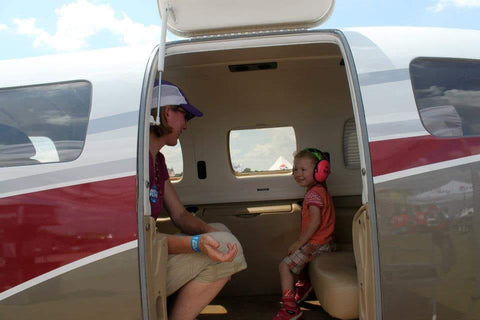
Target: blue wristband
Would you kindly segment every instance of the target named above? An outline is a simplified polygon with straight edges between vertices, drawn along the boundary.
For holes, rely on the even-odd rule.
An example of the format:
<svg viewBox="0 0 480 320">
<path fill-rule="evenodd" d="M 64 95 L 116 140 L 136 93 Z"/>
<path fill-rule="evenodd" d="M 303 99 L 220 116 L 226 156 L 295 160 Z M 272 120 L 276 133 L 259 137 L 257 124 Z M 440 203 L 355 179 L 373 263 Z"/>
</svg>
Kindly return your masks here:
<svg viewBox="0 0 480 320">
<path fill-rule="evenodd" d="M 196 252 L 200 252 L 199 244 L 199 240 L 200 236 L 198 235 L 194 235 L 196 236 L 192 236 L 191 241 L 191 248 Z"/>
</svg>

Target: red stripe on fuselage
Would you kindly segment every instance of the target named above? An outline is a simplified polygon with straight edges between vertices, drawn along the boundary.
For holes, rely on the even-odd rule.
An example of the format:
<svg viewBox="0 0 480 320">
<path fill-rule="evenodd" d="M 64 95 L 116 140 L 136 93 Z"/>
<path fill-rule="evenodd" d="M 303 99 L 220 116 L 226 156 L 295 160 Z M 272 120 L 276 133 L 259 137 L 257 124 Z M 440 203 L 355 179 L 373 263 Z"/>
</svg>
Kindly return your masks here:
<svg viewBox="0 0 480 320">
<path fill-rule="evenodd" d="M 137 239 L 136 190 L 136 176 L 122 178 L 95 182 L 14 196 L 0 199 L 0 292 L 72 262 L 99 252 Z"/>
<path fill-rule="evenodd" d="M 399 171 L 450 160 L 480 154 L 480 138 L 476 137 L 466 138 L 440 138 L 432 136 L 423 136 L 419 137 L 415 137 L 369 142 L 372 165 L 373 176 L 378 176 Z"/>
</svg>

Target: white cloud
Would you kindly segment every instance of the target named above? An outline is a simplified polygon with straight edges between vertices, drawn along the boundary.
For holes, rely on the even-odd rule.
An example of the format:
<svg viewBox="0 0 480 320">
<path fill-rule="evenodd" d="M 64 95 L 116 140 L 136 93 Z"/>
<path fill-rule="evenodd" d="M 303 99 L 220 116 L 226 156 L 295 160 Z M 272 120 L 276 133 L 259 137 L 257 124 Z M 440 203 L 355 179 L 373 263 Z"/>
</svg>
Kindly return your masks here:
<svg viewBox="0 0 480 320">
<path fill-rule="evenodd" d="M 7 30 L 9 29 L 7 25 L 3 24 L 0 24 L 0 31 Z"/>
<path fill-rule="evenodd" d="M 147 26 L 143 24 L 133 22 L 124 12 L 118 13 L 108 4 L 101 4 L 97 5 L 92 3 L 87 0 L 77 0 L 54 10 L 57 17 L 56 27 L 56 31 L 52 34 L 37 26 L 35 18 L 19 19 L 14 19 L 19 34 L 27 35 L 34 38 L 34 46 L 37 47 L 43 46 L 52 48 L 59 51 L 68 51 L 89 48 L 88 39 L 102 31 L 108 31 L 129 46 L 153 44 L 158 43 L 160 36 L 160 27 L 156 25 L 151 25 Z"/>
<path fill-rule="evenodd" d="M 452 5 L 459 8 L 469 8 L 480 7 L 480 0 L 436 0 L 436 2 L 433 7 L 430 8 L 436 12 L 440 12 L 446 7 Z"/>
<path fill-rule="evenodd" d="M 463 90 L 454 89 L 446 91 L 445 92 L 444 96 L 448 98 L 451 104 L 456 105 L 465 105 L 473 107 L 478 106 L 480 99 L 480 91 L 476 90 Z"/>
<path fill-rule="evenodd" d="M 418 90 L 422 104 L 427 106 L 454 105 L 463 105 L 476 106 L 480 100 L 480 90 L 462 90 L 456 89 L 446 90 L 446 87 L 431 86 L 429 89 Z"/>
</svg>

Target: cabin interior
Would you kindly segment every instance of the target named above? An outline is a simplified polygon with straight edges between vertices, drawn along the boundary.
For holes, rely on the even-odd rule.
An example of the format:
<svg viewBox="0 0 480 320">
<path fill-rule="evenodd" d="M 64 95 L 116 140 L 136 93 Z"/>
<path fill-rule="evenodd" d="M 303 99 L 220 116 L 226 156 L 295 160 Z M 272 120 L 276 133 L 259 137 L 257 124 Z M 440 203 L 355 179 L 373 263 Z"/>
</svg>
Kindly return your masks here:
<svg viewBox="0 0 480 320">
<path fill-rule="evenodd" d="M 368 254 L 368 246 L 356 243 L 362 250 L 358 254 L 356 263 L 353 249 L 355 241 L 366 238 L 360 234 L 368 227 L 352 229 L 352 223 L 361 227 L 367 210 L 362 204 L 362 185 L 359 150 L 349 83 L 345 63 L 339 45 L 331 42 L 312 43 L 196 51 L 167 55 L 164 78 L 180 86 L 190 101 L 204 113 L 204 117 L 190 121 L 180 140 L 183 163 L 183 172 L 180 178 L 174 178 L 174 185 L 182 201 L 191 212 L 207 222 L 222 222 L 233 232 L 242 244 L 249 268 L 233 276 L 221 293 L 200 315 L 198 319 L 257 319 L 272 318 L 278 309 L 281 294 L 278 267 L 288 248 L 299 236 L 301 216 L 301 201 L 305 191 L 295 183 L 290 170 L 275 169 L 256 172 L 236 163 L 239 151 L 245 157 L 259 160 L 283 152 L 290 154 L 280 154 L 293 163 L 293 151 L 313 147 L 329 153 L 332 171 L 327 181 L 328 189 L 334 200 L 336 214 L 335 239 L 339 251 L 315 259 L 308 267 L 315 291 L 304 305 L 304 319 L 359 319 L 359 313 L 372 312 L 364 300 L 372 302 L 372 295 L 359 294 L 360 290 L 357 269 L 362 262 L 362 255 Z M 273 134 L 272 142 L 267 143 L 253 138 L 237 150 L 234 139 L 238 134 L 272 128 L 288 128 L 290 135 Z M 178 233 L 168 218 L 161 218 L 156 221 L 158 230 L 163 233 Z M 282 144 L 294 145 L 283 149 Z M 167 167 L 171 167 L 167 156 Z"/>
</svg>

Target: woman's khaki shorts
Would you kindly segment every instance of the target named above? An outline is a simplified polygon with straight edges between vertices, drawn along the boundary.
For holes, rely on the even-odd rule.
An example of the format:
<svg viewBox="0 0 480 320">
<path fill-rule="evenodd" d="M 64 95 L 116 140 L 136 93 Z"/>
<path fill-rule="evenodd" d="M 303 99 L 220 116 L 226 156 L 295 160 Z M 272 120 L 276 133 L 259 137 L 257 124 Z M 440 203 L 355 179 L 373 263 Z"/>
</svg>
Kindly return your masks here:
<svg viewBox="0 0 480 320">
<path fill-rule="evenodd" d="M 208 256 L 200 252 L 196 253 L 168 254 L 167 275 L 167 295 L 170 295 L 182 287 L 188 282 L 192 280 L 203 282 L 213 282 L 220 279 L 231 276 L 231 275 L 247 268 L 241 244 L 225 225 L 218 223 L 209 224 L 216 229 L 222 231 L 207 233 L 220 242 L 219 251 L 228 252 L 227 243 L 236 244 L 238 249 L 237 254 L 232 262 L 216 262 L 211 260 Z"/>
</svg>

